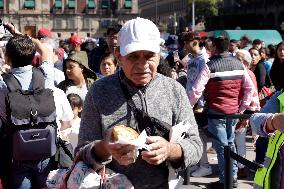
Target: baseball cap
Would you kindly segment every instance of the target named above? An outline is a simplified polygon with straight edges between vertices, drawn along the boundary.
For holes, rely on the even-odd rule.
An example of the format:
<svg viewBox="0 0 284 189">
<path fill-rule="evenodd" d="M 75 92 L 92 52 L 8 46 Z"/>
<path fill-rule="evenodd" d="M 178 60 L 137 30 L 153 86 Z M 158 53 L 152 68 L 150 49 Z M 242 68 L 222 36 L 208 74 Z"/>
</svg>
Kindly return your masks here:
<svg viewBox="0 0 284 189">
<path fill-rule="evenodd" d="M 118 42 L 120 49 L 120 55 L 125 56 L 133 52 L 141 50 L 152 51 L 150 52 L 159 53 L 160 51 L 160 33 L 156 25 L 151 21 L 143 18 L 138 17 L 135 19 L 133 19 L 126 22 L 122 27 L 118 34 Z"/>
<path fill-rule="evenodd" d="M 68 39 L 68 43 L 79 45 L 81 45 L 83 41 L 82 38 L 81 38 L 77 35 L 73 35 Z"/>
<path fill-rule="evenodd" d="M 51 38 L 52 36 L 52 34 L 50 30 L 46 28 L 42 28 L 38 31 L 37 35 L 38 39 L 47 38 Z"/>
<path fill-rule="evenodd" d="M 166 41 L 165 45 L 170 49 L 178 49 L 178 36 L 176 35 L 169 35 Z"/>
</svg>

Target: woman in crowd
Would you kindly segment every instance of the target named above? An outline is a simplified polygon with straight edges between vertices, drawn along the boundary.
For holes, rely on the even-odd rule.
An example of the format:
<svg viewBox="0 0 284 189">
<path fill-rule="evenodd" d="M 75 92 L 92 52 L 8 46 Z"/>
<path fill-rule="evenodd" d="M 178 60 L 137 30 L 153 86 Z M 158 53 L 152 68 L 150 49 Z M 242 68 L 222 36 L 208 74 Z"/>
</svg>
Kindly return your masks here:
<svg viewBox="0 0 284 189">
<path fill-rule="evenodd" d="M 268 48 L 264 47 L 263 47 L 259 50 L 260 52 L 261 58 L 263 62 L 266 72 L 267 73 L 269 74 L 272 66 L 272 62 L 268 59 L 270 55 L 269 54 L 270 52 Z"/>
<path fill-rule="evenodd" d="M 100 66 L 100 71 L 102 75 L 102 77 L 108 76 L 114 74 L 116 72 L 117 68 L 117 61 L 113 54 L 109 52 L 107 53 L 106 53 L 101 57 Z"/>
<path fill-rule="evenodd" d="M 259 50 L 255 48 L 251 48 L 249 51 L 251 55 L 252 59 L 251 65 L 250 66 L 250 70 L 254 73 L 256 78 L 258 91 L 260 92 L 263 86 L 265 86 L 266 76 L 266 71 L 261 57 L 260 52 Z"/>
<path fill-rule="evenodd" d="M 271 83 L 269 81 L 269 77 L 267 73 L 264 65 L 263 60 L 261 57 L 261 51 L 255 48 L 251 48 L 249 51 L 252 57 L 251 69 L 255 75 L 257 83 L 257 87 L 258 89 L 260 102 L 261 108 L 266 102 L 266 101 L 263 94 L 262 95 L 264 89 L 266 89 L 266 87 L 271 85 Z M 265 137 L 259 136 L 256 142 L 256 156 L 255 161 L 258 163 L 262 164 L 264 161 L 265 153 L 267 148 L 268 142 L 267 138 Z"/>
<path fill-rule="evenodd" d="M 270 72 L 270 76 L 273 84 L 276 88 L 278 90 L 282 89 L 284 86 L 284 76 L 283 78 L 284 68 L 283 64 L 284 62 L 283 52 L 284 50 L 284 41 L 282 41 L 282 42 L 278 44 L 276 48 L 276 52 L 273 64 Z"/>
<path fill-rule="evenodd" d="M 260 105 L 258 96 L 257 85 L 256 79 L 254 73 L 250 70 L 248 69 L 250 66 L 251 61 L 252 63 L 252 58 L 249 52 L 246 50 L 241 49 L 241 50 L 236 51 L 236 58 L 238 58 L 245 66 L 246 67 L 249 75 L 252 80 L 255 87 L 255 91 L 253 94 L 252 101 L 249 107 L 245 112 L 247 114 L 251 114 L 260 110 Z M 235 142 L 238 154 L 243 157 L 246 157 L 246 137 L 247 129 L 249 126 L 248 120 L 246 119 L 240 119 L 236 127 L 235 132 Z M 238 163 L 238 178 L 243 178 L 247 176 L 246 173 L 244 164 Z M 256 142 L 257 136 L 254 132 L 253 137 L 254 143 Z"/>
<path fill-rule="evenodd" d="M 58 88 L 62 89 L 66 94 L 67 95 L 71 93 L 73 93 L 77 94 L 84 100 L 88 90 L 97 77 L 95 73 L 88 67 L 88 58 L 86 52 L 82 51 L 77 52 L 73 51 L 75 52 L 70 53 L 66 60 L 65 61 L 63 67 L 65 75 L 65 80 L 60 83 L 59 82 Z"/>
</svg>

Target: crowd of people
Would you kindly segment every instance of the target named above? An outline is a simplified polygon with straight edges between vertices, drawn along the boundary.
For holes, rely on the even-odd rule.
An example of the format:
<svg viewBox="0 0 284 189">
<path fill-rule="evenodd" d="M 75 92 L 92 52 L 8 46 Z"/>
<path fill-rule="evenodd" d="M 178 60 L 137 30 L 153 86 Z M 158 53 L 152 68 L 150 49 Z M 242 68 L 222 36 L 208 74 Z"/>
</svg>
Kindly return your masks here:
<svg viewBox="0 0 284 189">
<path fill-rule="evenodd" d="M 11 114 L 6 107 L 6 99 L 9 89 L 3 78 L 5 74 L 12 74 L 20 84 L 23 91 L 33 90 L 33 67 L 38 67 L 44 74 L 45 88 L 52 89 L 56 111 L 57 135 L 72 146 L 71 154 L 75 154 L 73 164 L 65 167 L 65 172 L 55 172 L 62 176 L 51 184 L 51 175 L 53 158 L 23 161 L 17 161 L 9 155 L 0 159 L 0 177 L 3 188 L 51 188 L 62 187 L 69 188 L 70 179 L 79 186 L 84 182 L 86 175 L 74 176 L 76 172 L 74 168 L 77 164 L 82 171 L 85 165 L 94 173 L 104 172 L 108 169 L 127 178 L 127 185 L 136 188 L 169 188 L 169 180 L 179 179 L 178 171 L 189 169 L 192 177 L 205 177 L 211 175 L 213 171 L 207 156 L 207 141 L 211 140 L 217 155 L 219 181 L 207 184 L 208 189 L 224 188 L 224 146 L 230 146 L 232 150 L 241 156 L 246 157 L 246 136 L 252 134 L 256 150 L 256 162 L 265 165 L 255 173 L 255 186 L 262 188 L 283 188 L 284 180 L 281 170 L 283 150 L 283 125 L 284 98 L 282 91 L 284 84 L 282 74 L 284 58 L 284 42 L 277 45 L 266 44 L 260 39 L 251 40 L 251 36 L 244 35 L 239 39 L 228 39 L 223 36 L 205 39 L 200 37 L 199 32 L 187 31 L 177 35 L 169 35 L 168 39 L 162 40 L 157 26 L 148 19 L 138 18 L 127 21 L 123 26 L 108 27 L 105 37 L 95 41 L 85 41 L 75 33 L 66 40 L 53 39 L 50 30 L 43 28 L 39 30 L 36 39 L 23 34 L 10 23 L 4 23 L 5 27 L 13 34 L 4 49 L 0 80 L 0 144 L 3 149 L 12 148 L 11 145 L 4 146 L 2 135 L 6 135 L 6 129 L 9 124 Z M 144 148 L 139 148 L 133 143 L 113 143 L 112 138 L 112 129 L 119 124 L 132 128 L 142 135 L 145 131 L 147 135 L 144 141 Z M 233 160 L 233 187 L 237 189 L 238 179 L 246 176 L 245 166 Z M 229 114 L 252 114 L 251 119 L 239 119 L 228 117 Z M 176 171 L 174 177 L 169 177 L 172 168 Z M 272 177 L 277 178 L 277 182 L 271 182 Z M 100 184 L 104 185 L 103 173 Z"/>
</svg>

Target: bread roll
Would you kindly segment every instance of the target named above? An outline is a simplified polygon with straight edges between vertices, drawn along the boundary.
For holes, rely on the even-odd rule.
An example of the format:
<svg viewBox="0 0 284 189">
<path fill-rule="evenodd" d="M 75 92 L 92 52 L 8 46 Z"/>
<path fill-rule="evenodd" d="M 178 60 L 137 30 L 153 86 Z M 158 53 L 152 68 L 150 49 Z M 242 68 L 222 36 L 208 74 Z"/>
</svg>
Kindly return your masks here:
<svg viewBox="0 0 284 189">
<path fill-rule="evenodd" d="M 112 131 L 112 141 L 115 142 L 116 142 L 122 139 L 125 140 L 125 139 L 128 140 L 132 140 L 138 138 L 139 134 L 133 129 L 129 127 L 122 125 L 117 125 L 119 126 L 115 126 Z"/>
</svg>

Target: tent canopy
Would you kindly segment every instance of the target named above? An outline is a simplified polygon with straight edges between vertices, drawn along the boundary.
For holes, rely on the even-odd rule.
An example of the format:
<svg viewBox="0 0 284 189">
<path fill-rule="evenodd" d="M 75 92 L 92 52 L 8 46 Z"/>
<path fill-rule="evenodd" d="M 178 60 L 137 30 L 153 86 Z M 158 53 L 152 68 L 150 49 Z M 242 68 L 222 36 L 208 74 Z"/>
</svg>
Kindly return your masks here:
<svg viewBox="0 0 284 189">
<path fill-rule="evenodd" d="M 209 32 L 208 37 L 213 37 L 224 36 L 228 38 L 229 40 L 233 39 L 240 40 L 241 37 L 245 35 L 249 36 L 252 41 L 255 39 L 259 39 L 265 42 L 266 46 L 270 44 L 276 45 L 282 41 L 282 38 L 280 34 L 277 30 L 215 30 L 217 31 L 213 31 Z"/>
</svg>

